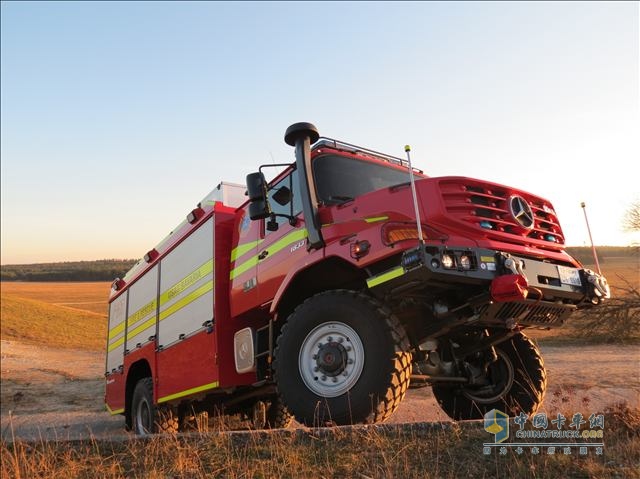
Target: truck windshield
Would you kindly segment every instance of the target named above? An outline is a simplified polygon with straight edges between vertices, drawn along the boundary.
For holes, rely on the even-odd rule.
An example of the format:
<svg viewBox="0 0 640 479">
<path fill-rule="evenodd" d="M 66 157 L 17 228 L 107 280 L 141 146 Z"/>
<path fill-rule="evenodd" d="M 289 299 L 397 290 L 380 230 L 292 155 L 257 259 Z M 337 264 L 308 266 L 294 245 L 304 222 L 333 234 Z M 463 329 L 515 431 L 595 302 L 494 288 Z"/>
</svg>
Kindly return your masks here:
<svg viewBox="0 0 640 479">
<path fill-rule="evenodd" d="M 376 163 L 349 158 L 336 155 L 324 155 L 315 159 L 313 163 L 313 170 L 318 198 L 323 204 L 337 204 L 345 202 L 372 191 L 408 182 L 409 178 L 408 170 L 397 169 Z"/>
</svg>

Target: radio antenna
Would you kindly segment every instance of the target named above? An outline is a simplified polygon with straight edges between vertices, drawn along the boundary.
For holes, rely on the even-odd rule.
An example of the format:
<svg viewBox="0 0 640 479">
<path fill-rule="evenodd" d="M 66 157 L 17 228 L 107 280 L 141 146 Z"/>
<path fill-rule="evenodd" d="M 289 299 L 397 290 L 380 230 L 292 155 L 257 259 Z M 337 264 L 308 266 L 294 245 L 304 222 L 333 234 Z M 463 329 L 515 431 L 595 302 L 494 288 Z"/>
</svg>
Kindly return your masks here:
<svg viewBox="0 0 640 479">
<path fill-rule="evenodd" d="M 592 252 L 598 274 L 602 275 L 599 263 L 595 246 L 593 241 L 591 232 L 587 216 L 586 210 L 586 206 L 585 202 L 581 202 L 581 207 L 582 207 L 589 236 L 591 244 Z"/>
<path fill-rule="evenodd" d="M 422 228 L 420 214 L 417 197 L 417 194 L 415 186 L 415 181 L 413 169 L 411 161 L 410 153 L 411 149 L 410 145 L 405 145 L 404 148 L 407 156 L 409 172 L 411 189 L 412 193 L 417 226 L 418 238 L 421 245 L 424 244 L 424 240 L 422 232 Z"/>
</svg>

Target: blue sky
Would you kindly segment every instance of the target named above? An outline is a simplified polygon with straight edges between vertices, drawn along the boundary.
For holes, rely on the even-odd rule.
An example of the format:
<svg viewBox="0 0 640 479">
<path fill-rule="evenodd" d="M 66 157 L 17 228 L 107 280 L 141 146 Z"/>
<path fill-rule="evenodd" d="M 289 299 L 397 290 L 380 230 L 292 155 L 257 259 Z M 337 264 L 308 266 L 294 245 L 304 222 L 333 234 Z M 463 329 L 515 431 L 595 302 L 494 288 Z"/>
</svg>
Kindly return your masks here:
<svg viewBox="0 0 640 479">
<path fill-rule="evenodd" d="M 322 3 L 2 2 L 1 91 L 2 263 L 139 257 L 163 238 L 220 180 L 241 182 L 261 163 L 293 161 L 293 150 L 282 142 L 285 128 L 296 121 L 314 121 L 322 134 L 401 156 L 404 144 L 411 143 L 414 163 L 431 175 L 464 175 L 507 184 L 550 198 L 558 211 L 569 244 L 582 245 L 589 240 L 579 202 L 586 201 L 595 243 L 626 245 L 640 238 L 621 232 L 623 211 L 640 196 L 637 161 L 640 156 L 640 128 L 638 3 L 510 3 L 328 2 Z"/>
</svg>

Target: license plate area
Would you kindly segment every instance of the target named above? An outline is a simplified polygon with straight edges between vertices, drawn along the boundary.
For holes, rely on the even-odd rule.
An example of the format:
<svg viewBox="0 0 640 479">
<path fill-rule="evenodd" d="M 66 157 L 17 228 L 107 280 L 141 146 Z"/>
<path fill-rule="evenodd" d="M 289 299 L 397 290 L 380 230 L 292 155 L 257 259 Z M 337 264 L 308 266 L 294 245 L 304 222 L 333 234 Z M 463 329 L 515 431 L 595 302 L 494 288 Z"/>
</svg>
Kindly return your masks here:
<svg viewBox="0 0 640 479">
<path fill-rule="evenodd" d="M 575 268 L 571 268 L 559 265 L 557 265 L 558 274 L 561 284 L 564 284 L 578 286 L 583 286 L 580 278 L 579 270 Z"/>
</svg>

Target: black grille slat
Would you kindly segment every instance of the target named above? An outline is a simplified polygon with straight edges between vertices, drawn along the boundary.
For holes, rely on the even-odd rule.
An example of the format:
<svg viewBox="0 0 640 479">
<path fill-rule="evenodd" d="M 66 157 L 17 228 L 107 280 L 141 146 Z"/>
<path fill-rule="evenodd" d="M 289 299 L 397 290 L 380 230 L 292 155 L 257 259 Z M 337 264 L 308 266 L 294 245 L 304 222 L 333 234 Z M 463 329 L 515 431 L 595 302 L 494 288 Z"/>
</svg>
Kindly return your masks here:
<svg viewBox="0 0 640 479">
<path fill-rule="evenodd" d="M 573 305 L 567 304 L 554 304 L 542 303 L 535 300 L 525 300 L 521 302 L 495 303 L 484 306 L 479 310 L 480 321 L 504 321 L 514 319 L 518 324 L 527 325 L 552 325 L 561 322 L 573 312 L 577 308 Z"/>
<path fill-rule="evenodd" d="M 498 318 L 501 319 L 519 318 L 522 314 L 526 313 L 528 308 L 526 304 L 512 303 L 508 303 L 499 311 Z"/>
</svg>

